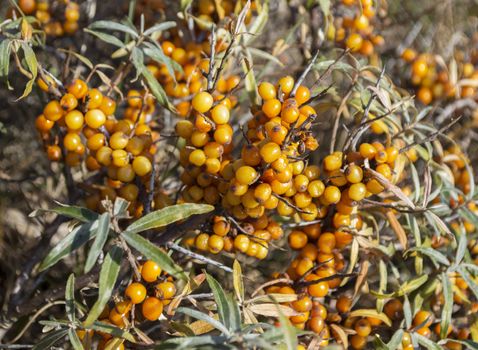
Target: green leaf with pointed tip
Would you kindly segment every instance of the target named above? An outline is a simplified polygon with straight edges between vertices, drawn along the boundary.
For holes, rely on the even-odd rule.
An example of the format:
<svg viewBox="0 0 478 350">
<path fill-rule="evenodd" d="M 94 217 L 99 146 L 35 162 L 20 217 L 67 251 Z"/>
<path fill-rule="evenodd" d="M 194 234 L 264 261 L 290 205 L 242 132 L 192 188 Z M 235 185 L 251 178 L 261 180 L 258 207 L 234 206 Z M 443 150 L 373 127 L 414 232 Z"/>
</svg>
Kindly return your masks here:
<svg viewBox="0 0 478 350">
<path fill-rule="evenodd" d="M 37 74 L 38 64 L 35 53 L 34 53 L 33 49 L 29 46 L 27 42 L 22 42 L 21 46 L 24 53 L 24 58 L 27 65 L 28 69 L 32 75 L 31 79 L 27 83 L 24 91 L 22 95 L 17 100 L 17 101 L 29 95 L 31 91 L 36 80 Z"/>
<path fill-rule="evenodd" d="M 184 204 L 180 204 L 169 206 L 163 209 L 158 210 L 148 214 L 137 220 L 129 226 L 127 227 L 126 232 L 134 233 L 138 233 L 146 230 L 163 227 L 173 223 L 187 218 L 192 215 L 203 214 L 212 211 L 215 207 L 205 204 L 199 204 L 188 203 Z"/>
<path fill-rule="evenodd" d="M 92 30 L 85 28 L 84 31 L 95 36 L 101 40 L 112 45 L 119 47 L 123 47 L 125 46 L 123 42 L 115 36 L 113 35 L 100 32 Z"/>
<path fill-rule="evenodd" d="M 39 266 L 39 270 L 42 271 L 52 266 L 65 257 L 82 246 L 91 239 L 95 236 L 98 223 L 99 222 L 95 221 L 91 223 L 87 223 L 80 225 L 76 227 L 69 233 L 52 249 Z"/>
<path fill-rule="evenodd" d="M 230 333 L 227 327 L 221 322 L 206 314 L 196 310 L 188 308 L 182 307 L 180 307 L 175 311 L 190 316 L 196 319 L 201 320 L 206 322 L 224 334 L 225 335 L 229 337 Z"/>
<path fill-rule="evenodd" d="M 177 278 L 187 280 L 187 277 L 183 270 L 177 265 L 174 262 L 170 256 L 158 247 L 143 237 L 133 232 L 126 231 L 121 234 L 122 236 L 129 245 L 144 255 L 149 259 L 157 263 L 161 268 L 163 270 Z"/>
<path fill-rule="evenodd" d="M 166 30 L 176 27 L 176 22 L 172 21 L 167 21 L 155 25 L 151 27 L 144 31 L 143 35 L 147 36 L 157 32 L 165 31 Z"/>
<path fill-rule="evenodd" d="M 94 29 L 103 29 L 115 31 L 118 31 L 130 34 L 133 38 L 138 38 L 138 33 L 133 29 L 126 25 L 117 22 L 111 21 L 100 20 L 100 21 L 93 22 L 89 27 L 89 28 Z"/>
<path fill-rule="evenodd" d="M 8 79 L 10 61 L 11 45 L 11 41 L 7 39 L 4 39 L 0 44 L 0 77 L 6 78 L 5 79 L 8 88 L 11 89 Z"/>
<path fill-rule="evenodd" d="M 35 217 L 40 215 L 46 212 L 51 212 L 77 220 L 81 222 L 89 222 L 93 221 L 97 219 L 99 215 L 96 213 L 86 208 L 75 206 L 71 206 L 63 204 L 56 202 L 60 205 L 58 207 L 51 209 L 37 209 L 30 213 L 29 217 Z"/>
<path fill-rule="evenodd" d="M 412 338 L 415 338 L 419 344 L 430 350 L 442 350 L 442 348 L 434 342 L 431 340 L 417 333 L 412 333 Z"/>
<path fill-rule="evenodd" d="M 84 323 L 85 328 L 91 326 L 97 319 L 109 301 L 119 273 L 122 257 L 122 249 L 117 246 L 113 246 L 106 256 L 102 265 L 99 277 L 99 283 L 98 298 L 89 313 L 87 318 Z"/>
<path fill-rule="evenodd" d="M 230 318 L 232 312 L 229 308 L 229 304 L 227 300 L 226 294 L 221 286 L 218 281 L 208 274 L 206 274 L 207 281 L 209 285 L 214 296 L 214 299 L 216 303 L 220 322 L 225 325 L 228 330 L 233 330 Z"/>
<path fill-rule="evenodd" d="M 387 344 L 388 349 L 392 350 L 396 350 L 401 344 L 404 332 L 402 329 L 398 329 L 394 334 L 390 340 Z"/>
<path fill-rule="evenodd" d="M 458 266 L 457 270 L 468 285 L 469 289 L 471 289 L 471 290 L 475 296 L 476 297 L 478 298 L 478 285 L 472 277 L 466 268 L 462 266 Z"/>
<path fill-rule="evenodd" d="M 61 329 L 50 332 L 38 342 L 38 343 L 33 346 L 32 350 L 50 350 L 54 344 L 55 344 L 63 338 L 68 334 L 68 330 L 64 329 Z"/>
<path fill-rule="evenodd" d="M 451 281 L 445 273 L 441 273 L 441 279 L 444 299 L 444 303 L 441 315 L 441 320 L 440 327 L 441 325 L 440 336 L 442 339 L 446 337 L 448 333 L 447 331 L 451 322 L 453 307 L 453 291 Z"/>
<path fill-rule="evenodd" d="M 100 321 L 95 321 L 89 328 L 98 332 L 109 334 L 113 336 L 113 337 L 122 338 L 127 340 L 130 342 L 134 343 L 136 342 L 134 338 L 130 333 L 119 328 L 111 324 L 102 322 Z"/>
<path fill-rule="evenodd" d="M 175 109 L 174 105 L 170 102 L 166 93 L 163 88 L 158 81 L 154 76 L 148 69 L 144 68 L 141 73 L 145 79 L 147 84 L 155 98 L 158 100 L 159 104 L 166 108 L 174 113 Z"/>
<path fill-rule="evenodd" d="M 73 273 L 68 278 L 65 290 L 65 307 L 67 316 L 69 320 L 69 321 L 74 322 L 76 317 L 75 314 L 75 298 L 74 294 L 75 288 L 75 277 Z"/>
<path fill-rule="evenodd" d="M 95 233 L 96 237 L 95 238 L 88 254 L 84 269 L 84 272 L 87 273 L 92 269 L 96 262 L 103 249 L 108 237 L 110 221 L 110 217 L 109 213 L 103 213 L 98 220 L 98 226 Z"/>
</svg>

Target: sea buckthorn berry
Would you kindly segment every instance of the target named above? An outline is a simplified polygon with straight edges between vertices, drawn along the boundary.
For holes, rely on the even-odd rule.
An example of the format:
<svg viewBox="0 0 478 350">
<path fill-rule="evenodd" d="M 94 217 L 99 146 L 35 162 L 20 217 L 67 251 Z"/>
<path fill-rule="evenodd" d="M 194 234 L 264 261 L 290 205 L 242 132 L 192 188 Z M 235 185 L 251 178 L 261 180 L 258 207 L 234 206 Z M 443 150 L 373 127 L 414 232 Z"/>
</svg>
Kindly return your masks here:
<svg viewBox="0 0 478 350">
<path fill-rule="evenodd" d="M 415 315 L 413 319 L 413 326 L 429 327 L 433 322 L 433 316 L 430 312 L 423 310 L 419 310 Z"/>
<path fill-rule="evenodd" d="M 139 176 L 144 176 L 150 173 L 152 169 L 151 161 L 146 157 L 144 156 L 139 156 L 135 157 L 132 163 L 133 169 L 135 173 Z"/>
<path fill-rule="evenodd" d="M 161 273 L 161 269 L 158 264 L 151 260 L 148 260 L 142 265 L 141 270 L 141 275 L 144 281 L 149 282 L 155 282 Z"/>
<path fill-rule="evenodd" d="M 399 154 L 399 152 L 397 148 L 392 146 L 385 148 L 385 152 L 387 153 L 387 163 L 392 164 L 394 163 Z"/>
<path fill-rule="evenodd" d="M 219 143 L 223 145 L 229 144 L 231 143 L 233 134 L 232 129 L 228 124 L 224 124 L 222 125 L 218 125 L 214 133 L 214 140 Z"/>
<path fill-rule="evenodd" d="M 96 133 L 87 139 L 87 146 L 89 150 L 95 151 L 99 149 L 105 145 L 106 139 L 103 133 Z"/>
<path fill-rule="evenodd" d="M 361 156 L 368 159 L 373 159 L 377 153 L 377 149 L 372 145 L 368 143 L 362 143 L 359 147 L 359 151 Z"/>
<path fill-rule="evenodd" d="M 200 92 L 193 97 L 192 103 L 192 107 L 197 111 L 200 113 L 204 113 L 210 110 L 214 102 L 213 97 L 207 92 Z"/>
<path fill-rule="evenodd" d="M 157 292 L 158 290 L 159 297 L 163 302 L 164 306 L 170 303 L 171 299 L 175 296 L 176 292 L 176 288 L 174 284 L 175 283 L 168 281 L 165 282 L 159 283 L 156 287 Z"/>
<path fill-rule="evenodd" d="M 82 99 L 86 94 L 88 91 L 88 87 L 86 83 L 82 80 L 81 79 L 77 79 L 74 81 L 68 86 L 67 91 L 78 99 Z"/>
<path fill-rule="evenodd" d="M 36 118 L 35 125 L 38 131 L 40 131 L 45 132 L 50 130 L 54 126 L 55 122 L 47 119 L 42 113 L 41 115 L 40 115 Z"/>
<path fill-rule="evenodd" d="M 354 183 L 358 183 L 362 181 L 363 177 L 363 171 L 361 167 L 353 164 L 349 166 L 348 166 L 346 170 L 345 169 L 345 174 L 347 181 L 354 184 Z"/>
<path fill-rule="evenodd" d="M 112 99 L 104 95 L 101 101 L 101 105 L 99 107 L 100 110 L 107 116 L 113 115 L 116 109 L 116 102 Z"/>
<path fill-rule="evenodd" d="M 308 177 L 310 181 L 312 181 L 318 179 L 320 175 L 320 169 L 318 166 L 314 165 L 309 165 L 304 169 L 303 174 Z"/>
<path fill-rule="evenodd" d="M 308 240 L 308 238 L 306 234 L 302 231 L 292 231 L 288 238 L 288 242 L 290 247 L 293 249 L 297 250 L 301 249 L 307 244 Z"/>
<path fill-rule="evenodd" d="M 99 163 L 103 165 L 108 166 L 111 164 L 112 158 L 112 149 L 106 146 L 104 146 L 97 150 L 96 154 L 96 158 Z"/>
<path fill-rule="evenodd" d="M 325 232 L 320 235 L 318 240 L 317 243 L 319 249 L 321 253 L 329 254 L 332 253 L 336 245 L 336 240 L 335 235 L 329 232 Z"/>
<path fill-rule="evenodd" d="M 186 120 L 181 120 L 176 124 L 175 129 L 176 133 L 181 137 L 187 139 L 191 137 L 192 135 L 194 130 L 194 126 L 190 121 Z"/>
<path fill-rule="evenodd" d="M 117 173 L 117 179 L 122 182 L 130 182 L 134 180 L 136 174 L 135 173 L 131 165 L 129 164 L 126 165 L 126 166 L 118 168 Z"/>
<path fill-rule="evenodd" d="M 129 157 L 126 151 L 122 150 L 113 150 L 112 152 L 112 156 L 113 164 L 118 167 L 123 167 L 129 164 Z"/>
<path fill-rule="evenodd" d="M 308 292 L 310 296 L 321 298 L 319 297 L 324 297 L 328 294 L 329 288 L 329 284 L 325 281 L 320 281 L 321 277 L 315 274 L 311 274 L 306 277 L 306 281 L 317 281 L 317 282 L 308 286 Z"/>
<path fill-rule="evenodd" d="M 358 335 L 363 337 L 367 337 L 371 332 L 371 327 L 370 322 L 366 319 L 365 318 L 357 321 L 354 328 Z"/>
<path fill-rule="evenodd" d="M 95 129 L 100 127 L 104 125 L 106 120 L 106 117 L 104 113 L 99 109 L 93 109 L 88 111 L 85 115 L 85 121 L 88 126 Z"/>
<path fill-rule="evenodd" d="M 231 227 L 229 222 L 227 220 L 223 219 L 216 221 L 213 226 L 213 232 L 217 235 L 222 237 L 226 236 L 229 232 Z"/>
<path fill-rule="evenodd" d="M 149 297 L 144 300 L 144 301 L 142 305 L 142 316 L 151 321 L 155 321 L 156 320 L 161 316 L 163 309 L 163 303 L 158 298 L 154 297 Z"/>
<path fill-rule="evenodd" d="M 263 82 L 261 83 L 260 83 L 258 88 L 259 94 L 263 100 L 270 100 L 276 98 L 276 90 L 273 84 L 272 84 L 268 82 Z"/>
<path fill-rule="evenodd" d="M 323 193 L 325 189 L 325 186 L 321 180 L 313 180 L 308 184 L 307 191 L 312 198 L 316 198 L 320 197 Z"/>
<path fill-rule="evenodd" d="M 78 105 L 78 101 L 75 96 L 69 93 L 68 93 L 64 95 L 63 96 L 60 101 L 61 107 L 66 111 L 71 111 L 75 109 Z"/>
<path fill-rule="evenodd" d="M 130 202 L 132 202 L 136 200 L 138 196 L 139 192 L 139 188 L 136 185 L 132 184 L 127 184 L 119 189 L 119 196 L 120 196 Z"/>
<path fill-rule="evenodd" d="M 300 85 L 297 89 L 297 90 L 294 97 L 297 102 L 297 103 L 299 106 L 307 102 L 310 98 L 310 91 L 307 87 Z"/>
<path fill-rule="evenodd" d="M 124 149 L 128 145 L 129 137 L 122 132 L 120 131 L 112 134 L 109 141 L 109 144 L 112 149 Z"/>
<path fill-rule="evenodd" d="M 402 302 L 398 299 L 392 299 L 385 304 L 384 309 L 384 313 L 392 320 L 397 320 L 402 318 L 403 316 L 403 306 Z"/>
<path fill-rule="evenodd" d="M 361 16 L 357 16 L 354 21 L 354 26 L 357 30 L 362 31 L 368 28 L 369 24 L 369 21 L 367 17 L 363 15 L 359 15 Z"/>
<path fill-rule="evenodd" d="M 335 186 L 327 186 L 324 191 L 323 196 L 324 200 L 329 204 L 335 204 L 339 202 L 341 197 L 341 193 L 339 188 Z"/>
<path fill-rule="evenodd" d="M 291 92 L 294 86 L 294 79 L 290 76 L 286 76 L 279 79 L 278 84 L 279 87 L 281 92 L 287 95 Z"/>
<path fill-rule="evenodd" d="M 249 144 L 244 146 L 241 151 L 241 158 L 244 162 L 247 165 L 252 166 L 256 166 L 260 164 L 261 160 L 260 152 L 258 147 Z"/>
<path fill-rule="evenodd" d="M 356 52 L 359 51 L 363 43 L 363 39 L 361 35 L 357 33 L 353 33 L 351 34 L 350 34 L 346 41 L 346 45 L 352 52 Z"/>
<path fill-rule="evenodd" d="M 209 251 L 214 254 L 216 254 L 223 250 L 224 245 L 224 242 L 223 237 L 215 234 L 209 237 L 208 243 Z"/>
<path fill-rule="evenodd" d="M 141 107 L 143 103 L 143 97 L 139 91 L 137 90 L 129 90 L 127 94 L 127 101 L 129 106 L 135 108 L 141 108 Z"/>
<path fill-rule="evenodd" d="M 352 298 L 348 297 L 350 296 L 342 295 L 337 299 L 336 306 L 337 311 L 338 311 L 341 313 L 346 313 L 350 311 L 352 304 Z"/>
<path fill-rule="evenodd" d="M 317 334 L 321 334 L 324 328 L 325 324 L 325 322 L 323 318 L 316 316 L 314 317 L 313 317 L 308 321 L 308 325 L 311 330 Z"/>
<path fill-rule="evenodd" d="M 199 250 L 207 250 L 208 248 L 209 235 L 206 233 L 202 233 L 198 235 L 195 240 L 195 247 Z"/>
<path fill-rule="evenodd" d="M 65 117 L 65 123 L 68 128 L 69 129 L 74 130 L 78 130 L 82 128 L 83 126 L 84 121 L 84 117 L 82 113 L 80 111 L 76 110 L 71 110 L 73 111 L 68 112 Z"/>
<path fill-rule="evenodd" d="M 219 104 L 213 108 L 212 109 L 210 113 L 213 120 L 216 124 L 225 124 L 229 121 L 230 115 L 229 109 L 223 105 Z"/>
<path fill-rule="evenodd" d="M 126 297 L 130 299 L 133 304 L 139 304 L 143 302 L 146 297 L 146 289 L 143 284 L 135 282 L 133 283 L 132 283 L 126 288 L 125 293 Z"/>
<path fill-rule="evenodd" d="M 417 52 L 410 48 L 405 48 L 401 55 L 401 58 L 405 61 L 409 63 L 410 63 L 415 60 L 416 56 L 417 58 Z"/>
<path fill-rule="evenodd" d="M 236 172 L 235 177 L 237 181 L 241 184 L 245 185 L 249 185 L 255 182 L 258 176 L 258 175 L 257 171 L 253 168 L 249 166 L 241 166 Z"/>
<path fill-rule="evenodd" d="M 429 70 L 427 63 L 425 59 L 419 58 L 412 64 L 412 74 L 420 78 L 424 78 L 428 72 L 428 68 Z"/>
<path fill-rule="evenodd" d="M 373 194 L 377 194 L 381 193 L 384 189 L 384 187 L 375 179 L 371 179 L 371 180 L 367 182 L 366 186 L 367 190 L 368 191 Z"/>
<path fill-rule="evenodd" d="M 350 186 L 350 187 L 348 191 L 348 194 L 351 199 L 355 201 L 360 201 L 364 198 L 365 198 L 367 191 L 366 185 L 362 183 L 355 183 Z"/>
<path fill-rule="evenodd" d="M 189 162 L 199 167 L 203 165 L 206 161 L 206 156 L 203 150 L 199 149 L 196 149 L 189 154 Z"/>
<path fill-rule="evenodd" d="M 45 107 L 43 111 L 43 114 L 45 118 L 51 121 L 56 121 L 63 117 L 64 111 L 59 101 L 55 100 L 51 100 Z"/>
<path fill-rule="evenodd" d="M 354 334 L 350 339 L 350 344 L 352 347 L 352 348 L 357 350 L 365 348 L 365 347 L 367 343 L 367 339 L 357 334 Z"/>
<path fill-rule="evenodd" d="M 66 134 L 63 140 L 63 144 L 64 144 L 66 150 L 71 151 L 75 151 L 81 143 L 81 139 L 79 135 L 75 133 L 71 132 Z"/>
<path fill-rule="evenodd" d="M 262 106 L 262 110 L 267 117 L 269 118 L 273 118 L 279 115 L 281 111 L 281 103 L 279 100 L 275 99 L 269 99 L 264 102 Z"/>
<path fill-rule="evenodd" d="M 88 109 L 96 109 L 100 108 L 102 102 L 103 96 L 103 95 L 98 89 L 94 88 L 90 90 L 89 90 L 85 97 L 83 99 L 85 102 Z"/>
<path fill-rule="evenodd" d="M 53 161 L 57 161 L 61 159 L 62 154 L 61 149 L 59 146 L 55 145 L 51 145 L 47 147 L 47 155 L 49 160 Z"/>
<path fill-rule="evenodd" d="M 263 160 L 267 163 L 271 163 L 278 159 L 281 155 L 281 151 L 280 146 L 275 143 L 271 142 L 269 142 L 262 146 L 260 150 L 260 154 Z"/>
<path fill-rule="evenodd" d="M 234 248 L 239 251 L 243 253 L 245 253 L 246 252 L 248 248 L 250 243 L 250 239 L 244 234 L 240 234 L 236 236 L 234 240 Z"/>
</svg>

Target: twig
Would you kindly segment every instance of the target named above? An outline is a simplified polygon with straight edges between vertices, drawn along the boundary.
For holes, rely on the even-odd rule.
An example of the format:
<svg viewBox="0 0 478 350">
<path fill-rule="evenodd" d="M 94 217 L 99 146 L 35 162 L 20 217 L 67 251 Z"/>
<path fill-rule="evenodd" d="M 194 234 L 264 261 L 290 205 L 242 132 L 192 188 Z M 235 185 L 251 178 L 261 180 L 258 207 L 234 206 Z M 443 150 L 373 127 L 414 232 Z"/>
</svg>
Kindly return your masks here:
<svg viewBox="0 0 478 350">
<path fill-rule="evenodd" d="M 296 93 L 298 88 L 302 83 L 310 71 L 317 60 L 318 59 L 319 51 L 318 49 L 315 54 L 309 63 L 295 83 L 295 84 L 290 94 L 290 97 L 294 97 Z"/>
<path fill-rule="evenodd" d="M 193 259 L 195 259 L 203 262 L 209 265 L 212 265 L 217 267 L 227 272 L 233 273 L 232 269 L 214 260 L 208 258 L 202 255 L 195 253 L 184 248 L 173 242 L 171 242 L 167 244 L 167 246 L 172 249 Z"/>
</svg>

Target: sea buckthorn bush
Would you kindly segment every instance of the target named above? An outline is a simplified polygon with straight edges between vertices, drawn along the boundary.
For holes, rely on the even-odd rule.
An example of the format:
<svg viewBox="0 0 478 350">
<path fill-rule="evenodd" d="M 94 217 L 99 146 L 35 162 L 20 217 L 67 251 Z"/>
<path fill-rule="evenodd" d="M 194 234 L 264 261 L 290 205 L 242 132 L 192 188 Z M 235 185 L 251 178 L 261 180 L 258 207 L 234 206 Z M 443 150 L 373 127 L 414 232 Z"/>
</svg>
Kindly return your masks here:
<svg viewBox="0 0 478 350">
<path fill-rule="evenodd" d="M 475 179 L 477 110 L 476 32 L 473 1 L 439 4 L 431 2 L 356 0 L 327 1 L 213 0 L 132 0 L 110 1 L 10 0 L 0 11 L 0 66 L 2 106 L 0 113 L 0 219 L 0 275 L 3 281 L 0 348 L 67 349 L 382 349 L 478 349 L 478 212 Z"/>
</svg>

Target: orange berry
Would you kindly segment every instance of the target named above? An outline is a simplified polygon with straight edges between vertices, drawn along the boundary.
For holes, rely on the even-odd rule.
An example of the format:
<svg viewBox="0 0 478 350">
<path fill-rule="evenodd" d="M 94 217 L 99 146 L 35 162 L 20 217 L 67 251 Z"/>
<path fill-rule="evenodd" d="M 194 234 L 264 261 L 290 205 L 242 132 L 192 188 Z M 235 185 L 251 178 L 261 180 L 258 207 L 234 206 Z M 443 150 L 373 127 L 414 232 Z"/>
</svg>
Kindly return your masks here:
<svg viewBox="0 0 478 350">
<path fill-rule="evenodd" d="M 146 297 L 146 289 L 143 284 L 135 282 L 133 283 L 132 283 L 126 288 L 125 293 L 126 297 L 130 299 L 133 304 L 138 304 L 142 302 Z"/>
<path fill-rule="evenodd" d="M 161 269 L 158 264 L 151 260 L 147 260 L 142 266 L 141 271 L 141 275 L 143 279 L 147 282 L 155 282 L 161 273 Z"/>
<path fill-rule="evenodd" d="M 151 321 L 154 321 L 158 319 L 162 313 L 163 309 L 163 303 L 158 298 L 154 297 L 149 297 L 144 300 L 144 301 L 142 305 L 142 313 L 145 318 Z"/>
</svg>

